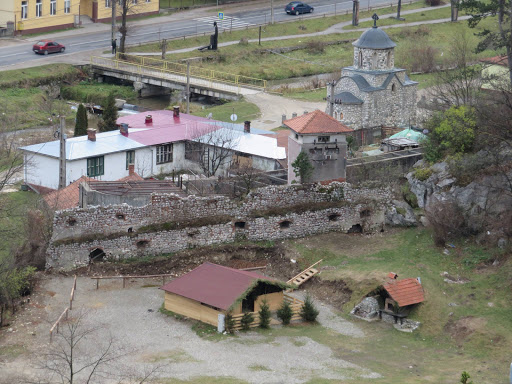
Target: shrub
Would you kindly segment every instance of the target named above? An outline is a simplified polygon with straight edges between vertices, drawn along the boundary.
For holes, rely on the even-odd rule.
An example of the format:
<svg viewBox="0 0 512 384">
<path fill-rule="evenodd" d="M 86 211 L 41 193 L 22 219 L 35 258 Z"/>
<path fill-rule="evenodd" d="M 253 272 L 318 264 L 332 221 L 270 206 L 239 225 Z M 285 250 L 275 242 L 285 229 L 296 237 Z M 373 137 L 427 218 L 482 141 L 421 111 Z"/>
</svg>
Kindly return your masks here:
<svg viewBox="0 0 512 384">
<path fill-rule="evenodd" d="M 461 375 L 460 383 L 461 382 L 463 384 L 470 384 L 474 383 L 472 381 L 468 381 L 470 378 L 470 374 L 465 371 L 463 371 Z"/>
<path fill-rule="evenodd" d="M 304 303 L 301 309 L 300 315 L 303 320 L 309 322 L 315 322 L 319 312 L 314 305 L 312 298 L 308 295 L 305 299 Z"/>
<path fill-rule="evenodd" d="M 241 45 L 247 46 L 249 43 L 248 38 L 246 37 L 242 37 L 239 42 L 240 46 Z"/>
<path fill-rule="evenodd" d="M 87 113 L 86 109 L 82 103 L 80 103 L 77 110 L 75 127 L 74 134 L 75 137 L 80 136 L 87 135 L 88 122 Z"/>
<path fill-rule="evenodd" d="M 271 315 L 270 309 L 268 303 L 265 298 L 262 303 L 260 307 L 259 314 L 260 323 L 259 326 L 264 329 L 269 328 Z"/>
<path fill-rule="evenodd" d="M 101 132 L 112 131 L 117 130 L 116 122 L 118 117 L 118 113 L 117 108 L 115 104 L 115 100 L 114 93 L 110 93 L 107 99 L 106 104 L 104 107 L 102 117 L 98 124 Z"/>
<path fill-rule="evenodd" d="M 418 203 L 416 195 L 410 190 L 408 182 L 401 187 L 401 191 L 403 199 L 413 208 L 418 208 Z"/>
<path fill-rule="evenodd" d="M 281 306 L 277 311 L 277 317 L 282 321 L 283 325 L 288 325 L 290 322 L 293 315 L 293 312 L 290 303 L 284 300 Z"/>
<path fill-rule="evenodd" d="M 414 177 L 419 180 L 421 181 L 425 181 L 426 180 L 431 176 L 433 172 L 432 169 L 428 168 L 417 168 L 414 172 Z"/>
<path fill-rule="evenodd" d="M 242 330 L 246 331 L 250 329 L 250 325 L 254 322 L 254 317 L 252 313 L 250 312 L 246 312 L 241 319 L 241 322 Z"/>
<path fill-rule="evenodd" d="M 426 216 L 433 231 L 434 242 L 438 246 L 444 246 L 448 239 L 468 234 L 468 232 L 462 210 L 454 201 L 436 201 L 430 203 L 425 210 Z"/>
<path fill-rule="evenodd" d="M 307 53 L 316 54 L 324 53 L 325 47 L 325 45 L 320 41 L 309 41 L 306 45 L 306 50 L 309 52 Z"/>
<path fill-rule="evenodd" d="M 235 320 L 234 320 L 231 312 L 229 312 L 226 314 L 225 321 L 225 326 L 226 330 L 228 333 L 232 333 L 234 332 Z"/>
</svg>

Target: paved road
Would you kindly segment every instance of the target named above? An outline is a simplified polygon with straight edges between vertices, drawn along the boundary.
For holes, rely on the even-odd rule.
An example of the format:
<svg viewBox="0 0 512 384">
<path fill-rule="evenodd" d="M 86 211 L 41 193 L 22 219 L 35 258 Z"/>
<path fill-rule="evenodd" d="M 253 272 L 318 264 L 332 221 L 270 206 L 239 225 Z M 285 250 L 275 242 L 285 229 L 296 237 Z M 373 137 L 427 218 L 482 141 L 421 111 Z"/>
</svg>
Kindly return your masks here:
<svg viewBox="0 0 512 384">
<path fill-rule="evenodd" d="M 46 36 L 31 37 L 12 44 L 4 43 L 5 47 L 0 48 L 0 69 L 10 69 L 33 61 L 36 66 L 57 61 L 62 62 L 68 62 L 71 57 L 96 50 L 103 51 L 110 48 L 110 25 L 100 23 L 86 25 L 81 29 L 48 35 L 49 38 L 54 38 L 66 46 L 66 52 L 62 54 L 55 54 L 44 57 L 34 54 L 31 50 L 33 43 Z M 217 7 L 210 7 L 196 10 L 177 13 L 170 16 L 164 16 L 131 23 L 132 28 L 128 40 L 128 44 L 135 44 L 196 34 L 213 34 L 213 21 L 217 20 Z M 233 7 L 231 11 L 227 8 L 224 21 L 219 22 L 219 32 L 225 29 L 244 28 L 248 26 L 267 23 L 270 19 L 270 9 L 244 9 L 245 7 Z M 309 2 L 315 9 L 313 13 L 298 16 L 305 19 L 317 16 L 319 14 L 332 14 L 352 9 L 352 0 L 344 0 L 336 3 L 332 0 L 321 0 Z M 274 7 L 274 21 L 296 20 L 297 16 L 287 15 L 284 11 L 284 7 L 280 5 Z M 391 0 L 369 0 L 367 4 L 363 1 L 362 7 L 389 4 Z M 255 7 L 261 6 L 265 3 L 256 3 Z"/>
</svg>

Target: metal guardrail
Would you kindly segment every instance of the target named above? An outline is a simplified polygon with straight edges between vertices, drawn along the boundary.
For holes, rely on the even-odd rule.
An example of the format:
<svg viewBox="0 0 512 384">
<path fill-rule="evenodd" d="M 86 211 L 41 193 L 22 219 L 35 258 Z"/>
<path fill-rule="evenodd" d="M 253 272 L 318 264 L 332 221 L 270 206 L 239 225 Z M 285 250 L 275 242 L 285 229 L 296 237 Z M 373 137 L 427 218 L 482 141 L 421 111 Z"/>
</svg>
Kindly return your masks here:
<svg viewBox="0 0 512 384">
<path fill-rule="evenodd" d="M 184 84 L 187 82 L 187 76 L 186 65 L 181 64 L 168 61 L 130 55 L 125 54 L 124 56 L 138 60 L 134 61 L 121 60 L 118 55 L 115 59 L 95 56 L 91 56 L 90 65 L 105 68 L 109 68 L 144 75 L 162 78 Z M 236 75 L 195 67 L 190 67 L 190 84 L 193 86 L 200 86 L 215 90 L 219 90 L 240 95 L 244 89 L 254 89 L 264 91 L 267 84 L 266 80 L 244 77 L 246 76 Z"/>
</svg>

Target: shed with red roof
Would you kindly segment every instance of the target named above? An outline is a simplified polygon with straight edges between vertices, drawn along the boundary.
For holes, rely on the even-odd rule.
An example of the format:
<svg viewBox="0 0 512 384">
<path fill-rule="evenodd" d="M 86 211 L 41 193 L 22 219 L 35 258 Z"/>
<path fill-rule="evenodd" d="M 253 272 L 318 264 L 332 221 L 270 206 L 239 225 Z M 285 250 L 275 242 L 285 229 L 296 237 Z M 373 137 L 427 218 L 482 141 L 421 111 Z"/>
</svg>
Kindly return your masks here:
<svg viewBox="0 0 512 384">
<path fill-rule="evenodd" d="M 420 303 L 425 300 L 423 288 L 419 280 L 415 278 L 405 278 L 407 279 L 397 280 L 393 279 L 388 283 L 382 286 L 392 300 L 401 308 Z M 386 309 L 388 309 L 388 303 L 393 304 L 390 300 L 386 299 Z"/>
<path fill-rule="evenodd" d="M 246 312 L 257 312 L 263 300 L 267 301 L 271 311 L 279 308 L 283 301 L 283 290 L 287 284 L 269 278 L 256 272 L 239 270 L 207 262 L 188 273 L 166 284 L 160 288 L 165 292 L 164 306 L 166 310 L 213 325 L 217 327 L 219 314 L 225 314 L 229 312 L 234 315 Z"/>
</svg>

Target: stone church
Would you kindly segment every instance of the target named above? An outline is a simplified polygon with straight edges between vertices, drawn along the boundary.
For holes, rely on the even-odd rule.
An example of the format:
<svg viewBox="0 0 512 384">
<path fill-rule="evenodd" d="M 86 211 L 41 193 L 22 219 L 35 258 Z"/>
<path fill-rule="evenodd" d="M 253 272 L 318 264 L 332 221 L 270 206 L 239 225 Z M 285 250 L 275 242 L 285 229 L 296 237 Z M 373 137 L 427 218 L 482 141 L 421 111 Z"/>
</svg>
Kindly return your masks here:
<svg viewBox="0 0 512 384">
<path fill-rule="evenodd" d="M 383 30 L 378 28 L 376 24 L 378 18 L 375 13 L 373 27 L 362 34 L 358 40 L 353 43 L 354 49 L 353 65 L 342 69 L 340 79 L 330 84 L 327 89 L 327 113 L 342 123 L 355 130 L 384 126 L 391 127 L 408 127 L 416 124 L 416 101 L 417 83 L 409 79 L 404 69 L 394 68 L 394 49 L 396 45 Z"/>
</svg>

